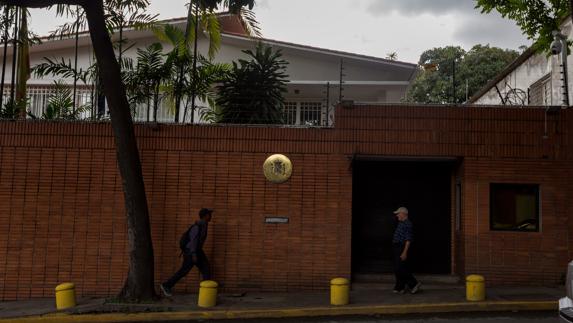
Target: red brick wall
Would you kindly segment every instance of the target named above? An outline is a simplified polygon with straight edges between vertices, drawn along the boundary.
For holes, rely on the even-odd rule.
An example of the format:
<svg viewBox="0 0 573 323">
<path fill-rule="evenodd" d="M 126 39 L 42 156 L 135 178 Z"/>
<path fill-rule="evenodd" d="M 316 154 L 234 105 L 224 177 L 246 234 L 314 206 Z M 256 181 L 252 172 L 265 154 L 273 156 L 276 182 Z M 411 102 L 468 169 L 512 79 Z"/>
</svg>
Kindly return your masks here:
<svg viewBox="0 0 573 323">
<path fill-rule="evenodd" d="M 571 162 L 537 161 L 496 161 L 471 159 L 467 158 L 464 163 L 465 172 L 464 185 L 464 206 L 463 233 L 465 240 L 465 271 L 484 274 L 492 284 L 526 284 L 545 285 L 558 283 L 566 270 L 566 263 L 570 260 L 571 252 L 569 241 L 571 232 L 568 227 L 571 210 Z M 541 232 L 535 233 L 490 231 L 489 212 L 490 183 L 506 183 L 539 184 L 541 199 Z"/>
<path fill-rule="evenodd" d="M 570 112 L 564 111 L 547 117 L 547 134 L 545 112 L 533 109 L 400 107 L 358 107 L 338 110 L 335 129 L 301 129 L 245 127 L 137 125 L 137 132 L 150 208 L 158 282 L 167 278 L 179 265 L 178 239 L 201 207 L 214 207 L 216 211 L 209 235 L 207 246 L 215 277 L 229 290 L 293 290 L 326 288 L 330 277 L 350 275 L 352 188 L 351 158 L 355 155 L 461 157 L 464 161 L 459 171 L 464 183 L 462 231 L 456 234 L 456 268 L 459 273 L 470 272 L 484 273 L 493 283 L 554 283 L 571 255 L 569 246 L 571 189 Z M 126 231 L 121 183 L 117 173 L 112 134 L 108 124 L 70 123 L 25 123 L 2 122 L 0 128 L 0 299 L 52 296 L 55 285 L 64 281 L 76 282 L 80 295 L 112 295 L 120 289 L 127 270 Z M 543 210 L 543 233 L 489 233 L 488 182 L 516 181 L 541 183 Z M 271 153 L 286 153 L 294 163 L 293 179 L 282 185 L 270 184 L 262 176 L 262 163 Z M 264 225 L 264 217 L 269 215 L 289 216 L 289 225 Z M 195 272 L 178 286 L 177 290 L 195 290 L 198 276 Z"/>
</svg>

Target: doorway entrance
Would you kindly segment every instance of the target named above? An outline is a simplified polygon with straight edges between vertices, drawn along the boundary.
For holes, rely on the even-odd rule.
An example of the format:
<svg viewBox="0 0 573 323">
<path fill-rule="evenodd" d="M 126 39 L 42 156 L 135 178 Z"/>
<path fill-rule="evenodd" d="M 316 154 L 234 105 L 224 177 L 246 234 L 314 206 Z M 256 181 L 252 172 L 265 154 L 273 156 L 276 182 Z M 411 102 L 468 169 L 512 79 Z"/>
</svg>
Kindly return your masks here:
<svg viewBox="0 0 573 323">
<path fill-rule="evenodd" d="M 389 161 L 355 160 L 353 164 L 353 208 L 352 231 L 352 274 L 384 274 L 393 272 L 392 239 L 394 230 L 397 224 L 393 211 L 402 206 L 409 208 L 409 217 L 414 226 L 414 240 L 411 247 L 410 257 L 412 266 L 416 273 L 429 274 L 451 274 L 451 182 L 454 163 L 446 161 Z"/>
</svg>

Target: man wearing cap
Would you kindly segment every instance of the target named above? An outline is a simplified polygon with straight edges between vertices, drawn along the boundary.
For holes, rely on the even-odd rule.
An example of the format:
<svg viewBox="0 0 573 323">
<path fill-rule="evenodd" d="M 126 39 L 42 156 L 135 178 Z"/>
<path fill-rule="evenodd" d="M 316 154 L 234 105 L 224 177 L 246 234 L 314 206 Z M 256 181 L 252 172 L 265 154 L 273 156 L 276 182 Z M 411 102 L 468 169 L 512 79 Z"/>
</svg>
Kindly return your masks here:
<svg viewBox="0 0 573 323">
<path fill-rule="evenodd" d="M 188 236 L 188 242 L 182 252 L 184 258 L 181 268 L 167 281 L 159 285 L 164 295 L 169 297 L 172 296 L 172 289 L 178 281 L 187 275 L 194 265 L 196 265 L 201 273 L 203 280 L 209 280 L 211 277 L 209 263 L 207 258 L 203 250 L 203 246 L 207 238 L 208 224 L 211 221 L 213 209 L 204 208 L 199 211 L 199 219 L 190 227 L 186 233 Z"/>
<path fill-rule="evenodd" d="M 409 264 L 409 254 L 408 254 L 413 238 L 413 224 L 408 218 L 408 209 L 405 207 L 399 207 L 394 213 L 399 221 L 393 237 L 393 249 L 395 268 L 396 283 L 393 292 L 402 294 L 405 293 L 408 287 L 413 295 L 418 292 L 421 285 L 412 274 Z"/>
</svg>

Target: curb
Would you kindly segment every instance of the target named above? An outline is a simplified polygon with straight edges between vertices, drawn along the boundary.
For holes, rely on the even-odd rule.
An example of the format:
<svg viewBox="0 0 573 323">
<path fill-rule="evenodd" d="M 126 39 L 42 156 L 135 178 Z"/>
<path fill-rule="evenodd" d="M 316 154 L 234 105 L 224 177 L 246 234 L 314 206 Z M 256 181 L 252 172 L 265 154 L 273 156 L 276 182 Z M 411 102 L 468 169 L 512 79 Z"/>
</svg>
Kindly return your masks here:
<svg viewBox="0 0 573 323">
<path fill-rule="evenodd" d="M 137 313 L 133 314 L 123 313 L 72 315 L 62 313 L 10 319 L 0 319 L 1 323 L 14 323 L 35 322 L 52 323 L 101 322 L 103 321 L 122 322 L 167 321 L 174 321 L 208 319 L 212 320 L 233 319 L 271 319 L 305 317 L 318 317 L 364 315 L 428 314 L 445 313 L 486 312 L 531 311 L 558 311 L 558 301 L 486 301 L 473 303 L 462 302 L 456 303 L 416 304 L 359 306 L 333 307 L 320 307 L 246 310 L 205 310 L 197 311 L 175 312 Z"/>
</svg>

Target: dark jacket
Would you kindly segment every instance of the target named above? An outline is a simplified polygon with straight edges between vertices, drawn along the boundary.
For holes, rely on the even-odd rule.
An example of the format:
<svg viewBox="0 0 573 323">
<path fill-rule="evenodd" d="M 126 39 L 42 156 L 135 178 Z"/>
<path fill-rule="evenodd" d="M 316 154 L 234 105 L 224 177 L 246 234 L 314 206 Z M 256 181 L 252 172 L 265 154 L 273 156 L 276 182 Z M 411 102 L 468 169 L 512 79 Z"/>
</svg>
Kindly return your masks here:
<svg viewBox="0 0 573 323">
<path fill-rule="evenodd" d="M 208 227 L 208 223 L 203 220 L 198 220 L 192 227 L 189 231 L 189 242 L 187 245 L 187 252 L 191 254 L 196 254 L 203 250 L 203 246 L 205 242 L 207 237 Z"/>
</svg>

